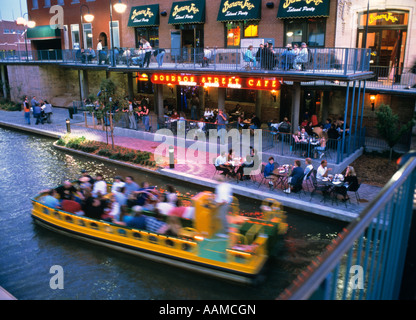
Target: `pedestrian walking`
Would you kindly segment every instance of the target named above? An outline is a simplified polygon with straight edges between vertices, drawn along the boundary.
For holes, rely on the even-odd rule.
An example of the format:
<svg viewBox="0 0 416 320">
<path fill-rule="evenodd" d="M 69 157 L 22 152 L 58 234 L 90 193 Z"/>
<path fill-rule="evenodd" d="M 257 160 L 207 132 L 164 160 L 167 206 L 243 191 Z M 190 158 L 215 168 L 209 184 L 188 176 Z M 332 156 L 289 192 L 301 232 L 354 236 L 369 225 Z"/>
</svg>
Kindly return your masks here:
<svg viewBox="0 0 416 320">
<path fill-rule="evenodd" d="M 25 98 L 23 102 L 23 110 L 24 116 L 26 123 L 26 124 L 30 125 L 31 124 L 30 119 L 31 112 L 27 96 L 25 96 Z"/>
</svg>

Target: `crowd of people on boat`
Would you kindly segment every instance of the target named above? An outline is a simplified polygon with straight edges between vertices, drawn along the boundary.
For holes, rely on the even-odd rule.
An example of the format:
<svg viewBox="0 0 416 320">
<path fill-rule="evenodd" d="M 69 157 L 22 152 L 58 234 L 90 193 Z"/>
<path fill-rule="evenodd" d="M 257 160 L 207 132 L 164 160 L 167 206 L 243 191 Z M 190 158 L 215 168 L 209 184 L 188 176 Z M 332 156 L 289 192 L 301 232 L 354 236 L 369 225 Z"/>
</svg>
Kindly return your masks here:
<svg viewBox="0 0 416 320">
<path fill-rule="evenodd" d="M 88 218 L 107 221 L 116 224 L 147 231 L 170 235 L 176 235 L 181 227 L 181 219 L 191 220 L 194 216 L 194 207 L 184 205 L 173 186 L 167 185 L 166 190 L 162 192 L 155 186 L 151 186 L 145 180 L 139 185 L 132 176 L 123 177 L 119 176 L 114 177 L 114 181 L 111 185 L 104 179 L 103 175 L 99 173 L 92 177 L 86 170 L 82 170 L 81 175 L 77 181 L 72 182 L 67 179 L 61 186 L 41 192 L 47 194 L 41 199 L 44 205 Z"/>
</svg>

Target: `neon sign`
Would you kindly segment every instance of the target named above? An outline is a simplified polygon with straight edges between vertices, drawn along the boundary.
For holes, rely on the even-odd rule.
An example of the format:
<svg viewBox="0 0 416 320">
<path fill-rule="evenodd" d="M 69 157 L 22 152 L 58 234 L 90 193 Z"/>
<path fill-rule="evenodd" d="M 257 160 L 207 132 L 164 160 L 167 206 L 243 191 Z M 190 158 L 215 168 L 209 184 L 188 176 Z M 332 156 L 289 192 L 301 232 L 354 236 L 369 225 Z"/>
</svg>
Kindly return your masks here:
<svg viewBox="0 0 416 320">
<path fill-rule="evenodd" d="M 206 75 L 175 74 L 153 74 L 151 78 L 152 83 L 157 84 L 175 85 L 194 86 L 200 86 L 208 88 L 210 87 L 240 89 L 263 90 L 280 90 L 280 83 L 277 78 L 260 78 L 250 77 L 228 76 Z"/>
</svg>

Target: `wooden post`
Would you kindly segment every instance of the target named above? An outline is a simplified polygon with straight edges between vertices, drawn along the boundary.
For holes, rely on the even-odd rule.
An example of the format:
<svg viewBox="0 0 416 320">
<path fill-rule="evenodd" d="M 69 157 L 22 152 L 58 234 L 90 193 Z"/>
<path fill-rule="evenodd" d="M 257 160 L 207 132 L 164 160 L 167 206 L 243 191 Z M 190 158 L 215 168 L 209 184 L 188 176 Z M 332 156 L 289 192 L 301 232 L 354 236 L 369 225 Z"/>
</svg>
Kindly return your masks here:
<svg viewBox="0 0 416 320">
<path fill-rule="evenodd" d="M 84 112 L 84 117 L 85 123 L 85 127 L 88 128 L 87 116 L 87 112 L 85 110 Z"/>
<path fill-rule="evenodd" d="M 94 129 L 96 129 L 95 114 L 95 112 L 92 112 L 92 120 Z"/>
</svg>

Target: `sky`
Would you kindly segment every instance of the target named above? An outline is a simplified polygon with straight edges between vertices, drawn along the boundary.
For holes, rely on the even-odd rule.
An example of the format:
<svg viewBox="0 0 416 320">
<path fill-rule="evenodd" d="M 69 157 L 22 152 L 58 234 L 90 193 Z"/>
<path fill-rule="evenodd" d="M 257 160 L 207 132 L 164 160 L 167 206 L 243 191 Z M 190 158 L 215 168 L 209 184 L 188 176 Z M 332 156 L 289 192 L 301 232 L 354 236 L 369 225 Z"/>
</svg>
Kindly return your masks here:
<svg viewBox="0 0 416 320">
<path fill-rule="evenodd" d="M 15 20 L 27 11 L 27 4 L 26 0 L 0 0 L 0 16 L 2 20 L 8 20 L 10 21 Z M 20 5 L 21 2 L 21 7 Z"/>
</svg>

